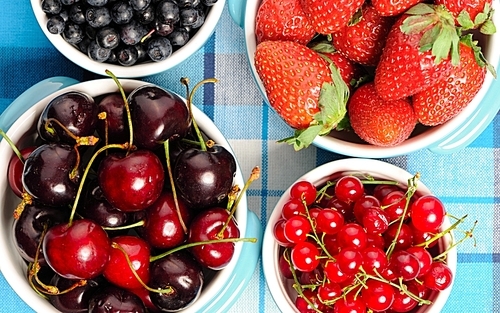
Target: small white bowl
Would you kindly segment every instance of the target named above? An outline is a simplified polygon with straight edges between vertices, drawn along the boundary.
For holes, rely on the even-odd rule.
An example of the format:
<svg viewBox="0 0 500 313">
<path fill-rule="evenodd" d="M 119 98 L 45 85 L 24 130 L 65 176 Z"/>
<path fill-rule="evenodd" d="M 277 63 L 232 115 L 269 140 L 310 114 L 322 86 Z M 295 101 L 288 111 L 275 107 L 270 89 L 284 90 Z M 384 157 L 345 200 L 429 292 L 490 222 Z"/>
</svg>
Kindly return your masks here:
<svg viewBox="0 0 500 313">
<path fill-rule="evenodd" d="M 328 136 L 317 136 L 312 144 L 325 150 L 349 156 L 368 158 L 384 158 L 405 155 L 423 149 L 428 149 L 436 153 L 447 154 L 464 148 L 480 135 L 493 119 L 500 108 L 500 103 L 497 99 L 497 91 L 500 86 L 500 79 L 496 79 L 488 72 L 483 86 L 470 104 L 459 114 L 449 121 L 441 125 L 433 127 L 417 127 L 410 138 L 397 146 L 389 147 L 381 147 L 368 144 L 364 142 L 351 132 L 333 131 Z M 228 0 L 229 11 L 235 22 L 243 28 L 246 44 L 246 50 L 250 67 L 256 83 L 264 98 L 265 102 L 269 103 L 262 82 L 259 78 L 255 68 L 254 59 L 256 48 L 255 25 L 256 16 L 261 0 Z M 493 35 L 482 40 L 483 54 L 499 73 L 500 49 L 500 30 Z M 500 15 L 497 11 L 493 17 L 494 23 L 500 26 Z M 498 1 L 493 1 L 493 7 L 498 8 Z"/>
<path fill-rule="evenodd" d="M 156 62 L 151 61 L 133 65 L 128 67 L 115 64 L 97 62 L 92 60 L 63 39 L 61 35 L 56 35 L 52 34 L 48 31 L 46 26 L 48 18 L 41 8 L 41 0 L 31 0 L 31 5 L 35 16 L 40 27 L 47 38 L 62 55 L 77 65 L 91 72 L 105 76 L 105 70 L 107 69 L 113 72 L 117 77 L 124 78 L 136 78 L 148 76 L 160 73 L 170 69 L 182 63 L 198 51 L 206 43 L 213 33 L 223 11 L 226 0 L 218 0 L 216 4 L 210 7 L 210 11 L 207 15 L 204 23 L 186 45 L 171 54 L 172 55 L 164 61 Z"/>
<path fill-rule="evenodd" d="M 274 300 L 281 311 L 289 313 L 294 312 L 299 313 L 294 304 L 296 294 L 291 286 L 291 280 L 287 280 L 281 275 L 279 267 L 279 246 L 274 237 L 273 232 L 274 225 L 281 217 L 281 209 L 286 202 L 290 199 L 289 195 L 290 187 L 280 198 L 268 220 L 264 235 L 262 251 L 262 259 L 264 275 L 270 292 Z M 379 160 L 356 158 L 348 158 L 330 162 L 316 168 L 302 176 L 296 181 L 308 181 L 312 183 L 316 186 L 321 186 L 333 177 L 338 177 L 343 173 L 364 173 L 380 179 L 397 181 L 405 185 L 407 184 L 409 178 L 415 176 L 394 165 Z M 427 306 L 423 306 L 412 312 L 417 313 L 439 313 L 445 304 L 450 294 L 452 286 L 440 292 L 432 292 L 429 298 L 433 303 Z M 457 253 L 456 248 L 451 248 L 447 256 L 447 264 L 450 268 L 455 277 L 457 262 Z M 423 195 L 431 194 L 431 192 L 421 181 L 417 181 L 417 195 Z M 444 236 L 440 247 L 442 251 L 452 243 L 450 236 Z M 443 223 L 442 230 L 447 228 L 451 225 L 447 217 Z"/>
<path fill-rule="evenodd" d="M 213 312 L 222 308 L 226 309 L 237 299 L 237 295 L 242 292 L 248 283 L 255 268 L 260 254 L 260 244 L 262 236 L 262 230 L 257 216 L 247 208 L 247 194 L 243 194 L 242 199 L 238 206 L 235 214 L 241 237 L 257 238 L 259 243 L 237 243 L 234 255 L 227 267 L 217 273 L 209 281 L 205 281 L 204 289 L 196 302 L 182 312 Z M 74 80 L 62 77 L 51 80 L 42 81 L 21 95 L 5 112 L 0 119 L 1 127 L 8 128 L 7 134 L 10 139 L 20 147 L 30 144 L 35 136 L 38 117 L 48 102 L 56 96 L 71 90 L 84 92 L 93 97 L 104 94 L 119 91 L 113 79 L 101 79 L 78 83 Z M 34 311 L 46 313 L 55 313 L 59 312 L 47 301 L 38 296 L 31 288 L 26 277 L 27 265 L 17 252 L 13 237 L 13 211 L 20 201 L 10 189 L 7 177 L 8 162 L 0 162 L 0 254 L 2 258 L 0 269 L 11 287 Z M 208 136 L 234 154 L 228 142 L 209 117 L 193 105 L 193 114 L 200 127 Z M 120 82 L 127 93 L 146 83 L 137 80 L 121 79 Z M 13 154 L 12 150 L 5 139 L 0 144 L 0 159 L 9 160 Z M 234 183 L 242 187 L 245 181 L 238 163 Z M 17 114 L 18 118 L 13 122 L 12 126 L 3 124 L 6 120 L 3 116 L 11 118 Z M 48 90 L 52 90 L 50 94 L 34 104 L 33 99 L 40 99 Z"/>
</svg>

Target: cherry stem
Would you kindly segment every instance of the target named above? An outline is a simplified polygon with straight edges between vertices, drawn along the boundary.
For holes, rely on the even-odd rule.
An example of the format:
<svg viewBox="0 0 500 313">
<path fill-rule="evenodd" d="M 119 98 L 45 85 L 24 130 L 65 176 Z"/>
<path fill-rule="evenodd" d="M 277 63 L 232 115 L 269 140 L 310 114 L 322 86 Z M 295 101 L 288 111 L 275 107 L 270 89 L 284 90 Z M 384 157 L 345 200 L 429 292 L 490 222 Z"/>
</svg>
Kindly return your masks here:
<svg viewBox="0 0 500 313">
<path fill-rule="evenodd" d="M 23 191 L 21 195 L 22 199 L 21 201 L 14 211 L 13 216 L 13 218 L 17 220 L 20 217 L 26 206 L 26 205 L 30 205 L 33 203 L 33 199 L 31 195 L 24 191 Z"/>
<path fill-rule="evenodd" d="M 167 169 L 169 176 L 170 183 L 174 200 L 177 215 L 182 228 L 184 232 L 184 234 L 188 234 L 188 229 L 182 216 L 179 205 L 179 201 L 177 195 L 176 189 L 171 166 L 170 152 L 170 148 L 169 141 L 168 138 L 164 143 L 164 149 L 166 157 Z"/>
<path fill-rule="evenodd" d="M 222 238 L 224 239 L 219 239 L 209 240 L 191 243 L 189 243 L 182 245 L 176 247 L 163 253 L 156 256 L 151 256 L 150 258 L 150 262 L 153 262 L 169 255 L 178 251 L 185 249 L 207 244 L 227 243 L 244 242 L 248 242 L 255 243 L 257 242 L 257 238 Z"/>
<path fill-rule="evenodd" d="M 103 120 L 104 122 L 104 129 L 105 145 L 108 145 L 109 141 L 109 137 L 108 130 L 109 127 L 107 118 L 107 114 L 105 111 L 98 113 L 98 119 Z"/>
<path fill-rule="evenodd" d="M 69 220 L 68 225 L 71 226 L 76 212 L 77 205 L 83 189 L 84 183 L 93 163 L 98 155 L 102 152 L 112 148 L 116 148 L 124 150 L 126 150 L 130 149 L 129 144 L 130 143 L 125 143 L 123 144 L 112 144 L 101 147 L 100 149 L 96 151 L 89 161 L 86 167 L 82 177 L 80 181 L 79 187 L 76 194 L 71 213 Z"/>
<path fill-rule="evenodd" d="M 76 141 L 76 146 L 92 146 L 96 144 L 99 140 L 100 139 L 96 137 L 91 135 L 92 136 L 82 136 L 84 137 L 77 136 L 70 131 L 66 126 L 56 119 L 54 118 L 48 118 L 45 123 L 45 130 L 53 135 L 55 134 L 55 129 L 50 126 L 51 122 L 56 124 L 63 129 L 63 131 Z"/>
<path fill-rule="evenodd" d="M 117 77 L 110 71 L 106 69 L 106 74 L 108 74 L 115 82 L 118 87 L 123 99 L 127 117 L 127 120 L 129 128 L 129 147 L 127 153 L 128 154 L 131 150 L 133 146 L 133 126 L 130 109 L 128 101 L 124 91 L 123 87 Z"/>
<path fill-rule="evenodd" d="M 202 152 L 203 151 L 207 151 L 207 148 L 201 132 L 195 119 L 192 112 L 192 102 L 195 91 L 201 86 L 206 83 L 214 83 L 218 82 L 218 80 L 214 78 L 209 78 L 197 83 L 190 93 L 189 88 L 189 79 L 187 78 L 181 78 L 181 83 L 186 86 L 187 98 L 187 103 L 190 117 L 192 121 L 193 127 L 196 133 L 198 139 L 200 143 Z"/>
<path fill-rule="evenodd" d="M 233 217 L 238 206 L 244 194 L 248 189 L 253 181 L 257 180 L 260 176 L 260 168 L 256 165 L 252 170 L 252 171 L 249 178 L 246 182 L 238 196 L 234 202 L 231 206 L 231 211 L 230 209 L 229 215 L 226 221 L 219 232 L 217 233 L 216 237 L 219 238 L 223 238 L 224 232 Z"/>
<path fill-rule="evenodd" d="M 137 273 L 137 272 L 134 268 L 131 260 L 127 253 L 118 243 L 112 241 L 111 246 L 111 247 L 118 250 L 123 253 L 124 256 L 130 269 L 134 276 L 143 287 L 147 290 L 151 292 L 161 293 L 162 294 L 170 294 L 174 292 L 173 288 L 169 287 L 165 289 L 154 289 L 148 286 L 141 278 Z"/>
<path fill-rule="evenodd" d="M 0 136 L 2 136 L 7 142 L 13 151 L 17 156 L 22 163 L 24 164 L 25 161 L 24 158 L 19 150 L 16 145 L 2 129 L 0 129 Z"/>
<path fill-rule="evenodd" d="M 139 221 L 128 225 L 113 227 L 101 227 L 105 230 L 108 231 L 112 231 L 125 230 L 132 229 L 134 228 L 143 226 L 145 223 L 144 219 Z"/>
</svg>

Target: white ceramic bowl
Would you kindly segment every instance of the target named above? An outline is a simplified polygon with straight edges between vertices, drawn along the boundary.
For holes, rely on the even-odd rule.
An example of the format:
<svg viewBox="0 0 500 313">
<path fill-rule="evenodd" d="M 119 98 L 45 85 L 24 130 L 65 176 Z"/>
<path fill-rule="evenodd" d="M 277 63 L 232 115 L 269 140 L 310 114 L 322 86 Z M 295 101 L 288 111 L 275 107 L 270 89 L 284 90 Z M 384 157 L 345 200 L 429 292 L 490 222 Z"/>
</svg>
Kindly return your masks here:
<svg viewBox="0 0 500 313">
<path fill-rule="evenodd" d="M 32 290 L 26 278 L 26 265 L 22 258 L 18 255 L 13 238 L 13 211 L 20 201 L 9 188 L 7 177 L 8 162 L 0 162 L 0 254 L 2 258 L 0 269 L 6 280 L 21 299 L 37 312 L 50 313 L 58 312 L 51 304 L 40 297 Z M 198 300 L 183 312 L 214 312 L 228 308 L 237 298 L 238 293 L 243 291 L 255 268 L 260 252 L 260 244 L 246 243 L 237 243 L 234 255 L 227 267 L 216 274 L 205 286 Z M 17 109 L 19 118 L 13 122 L 6 135 L 21 147 L 30 143 L 33 139 L 36 132 L 35 127 L 39 115 L 48 102 L 56 96 L 70 90 L 82 91 L 92 96 L 118 91 L 117 86 L 112 79 L 103 79 L 74 84 L 73 79 L 68 83 L 62 78 L 55 78 L 63 81 L 56 88 L 67 86 L 52 93 L 39 101 L 28 104 L 31 99 L 41 96 L 45 90 L 53 88 L 54 82 L 42 82 L 32 88 L 18 98 L 12 105 L 20 107 L 9 107 L 4 114 L 11 116 Z M 259 243 L 262 235 L 260 224 L 255 214 L 247 209 L 247 199 L 244 193 L 235 215 L 242 237 L 258 238 Z M 201 129 L 216 142 L 224 147 L 234 154 L 228 142 L 209 118 L 193 105 L 193 114 Z M 13 154 L 11 148 L 3 139 L 0 143 L 0 159 L 9 160 Z M 130 80 L 122 79 L 121 83 L 127 93 L 146 83 L 136 80 Z M 244 183 L 241 169 L 238 164 L 234 183 L 242 187 Z M 24 104 L 28 108 L 21 108 Z M 6 118 L 1 118 L 2 123 Z"/>
<path fill-rule="evenodd" d="M 180 64 L 197 52 L 207 41 L 213 33 L 223 11 L 226 0 L 218 0 L 216 4 L 211 7 L 210 11 L 207 15 L 203 25 L 185 46 L 172 53 L 170 57 L 163 61 L 159 62 L 147 62 L 133 65 L 129 67 L 113 64 L 96 62 L 92 60 L 62 38 L 62 36 L 52 34 L 46 29 L 47 17 L 40 7 L 41 0 L 31 0 L 33 11 L 39 25 L 48 39 L 61 54 L 77 65 L 91 72 L 104 76 L 106 68 L 113 72 L 117 77 L 126 78 L 135 78 L 148 76 L 160 73 L 170 69 Z"/>
<path fill-rule="evenodd" d="M 286 313 L 299 312 L 295 307 L 294 302 L 297 295 L 291 286 L 292 280 L 287 280 L 280 274 L 279 263 L 279 244 L 274 240 L 273 230 L 273 226 L 281 217 L 281 209 L 285 203 L 289 200 L 289 188 L 282 196 L 276 205 L 268 221 L 264 235 L 262 251 L 262 258 L 264 274 L 269 290 L 274 300 L 281 311 Z M 409 178 L 415 176 L 394 165 L 379 160 L 356 158 L 348 158 L 330 162 L 316 168 L 302 176 L 297 181 L 305 180 L 311 182 L 316 186 L 320 186 L 333 177 L 338 177 L 343 173 L 366 173 L 376 178 L 397 181 L 405 185 L 407 184 Z M 430 298 L 433 304 L 421 307 L 413 313 L 439 313 L 448 299 L 452 286 L 443 291 L 431 293 Z M 457 252 L 455 247 L 449 251 L 447 258 L 447 264 L 450 268 L 455 276 L 457 263 Z M 419 180 L 418 185 L 417 194 L 422 195 L 431 194 L 431 191 Z M 451 237 L 446 235 L 440 244 L 443 252 L 451 243 Z M 446 229 L 450 224 L 449 220 L 446 218 L 442 228 Z"/>
<path fill-rule="evenodd" d="M 500 108 L 500 104 L 497 100 L 496 92 L 500 86 L 500 80 L 495 80 L 489 72 L 483 86 L 474 99 L 462 112 L 446 123 L 436 127 L 428 128 L 421 127 L 417 128 L 409 139 L 394 147 L 379 147 L 365 143 L 352 133 L 340 132 L 333 131 L 329 136 L 317 136 L 313 142 L 314 145 L 325 150 L 349 156 L 369 158 L 383 158 L 403 155 L 426 148 L 438 153 L 450 153 L 463 148 L 472 142 L 490 123 Z M 228 0 L 229 11 L 236 23 L 243 27 L 249 64 L 257 85 L 267 103 L 268 102 L 263 85 L 256 72 L 254 61 L 254 56 L 256 48 L 255 25 L 255 19 L 261 0 Z M 500 58 L 500 32 L 482 40 L 483 54 L 498 71 Z M 500 26 L 500 15 L 497 11 L 494 15 L 494 23 Z M 498 7 L 498 1 L 494 1 L 493 6 Z"/>
</svg>

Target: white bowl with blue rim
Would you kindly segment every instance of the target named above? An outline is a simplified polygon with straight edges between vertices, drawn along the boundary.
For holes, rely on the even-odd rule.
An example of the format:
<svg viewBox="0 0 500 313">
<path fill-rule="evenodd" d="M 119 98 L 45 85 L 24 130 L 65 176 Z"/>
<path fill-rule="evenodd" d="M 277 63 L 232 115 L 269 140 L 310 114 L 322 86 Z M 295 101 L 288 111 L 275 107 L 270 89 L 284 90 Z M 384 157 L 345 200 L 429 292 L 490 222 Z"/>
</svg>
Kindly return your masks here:
<svg viewBox="0 0 500 313">
<path fill-rule="evenodd" d="M 394 147 L 380 147 L 364 143 L 355 134 L 335 131 L 326 136 L 317 136 L 312 144 L 325 150 L 348 156 L 371 158 L 383 158 L 404 155 L 424 149 L 440 154 L 447 154 L 456 152 L 468 146 L 480 135 L 491 122 L 500 108 L 500 101 L 497 94 L 500 89 L 500 78 L 495 80 L 491 73 L 488 73 L 483 86 L 470 104 L 459 114 L 449 121 L 441 125 L 428 128 L 417 128 L 409 139 Z M 228 0 L 229 11 L 233 19 L 244 31 L 248 61 L 256 83 L 266 103 L 269 103 L 262 83 L 258 76 L 254 63 L 254 56 L 256 48 L 255 29 L 255 19 L 261 0 Z M 483 41 L 483 52 L 485 56 L 498 72 L 500 57 L 500 31 Z M 493 18 L 495 24 L 500 26 L 500 15 L 496 12 Z M 498 1 L 494 1 L 494 8 L 498 6 Z"/>
<path fill-rule="evenodd" d="M 194 304 L 187 308 L 182 312 L 203 312 L 210 313 L 227 311 L 245 288 L 252 276 L 260 257 L 262 233 L 262 227 L 256 214 L 248 209 L 246 193 L 242 198 L 236 210 L 235 217 L 238 223 L 241 237 L 257 238 L 257 243 L 243 242 L 236 243 L 234 256 L 226 268 L 218 272 L 215 276 L 205 283 L 204 288 L 200 296 Z M 81 91 L 93 96 L 119 91 L 113 79 L 101 79 L 84 82 L 79 82 L 73 79 L 65 77 L 53 77 L 40 82 L 30 88 L 19 96 L 0 116 L 0 126 L 14 143 L 25 142 L 25 138 L 33 138 L 36 131 L 35 126 L 41 112 L 48 102 L 56 96 L 71 90 Z M 51 313 L 59 312 L 47 301 L 36 294 L 30 286 L 26 277 L 27 265 L 18 254 L 13 237 L 13 211 L 20 201 L 13 193 L 8 184 L 7 174 L 8 162 L 0 162 L 0 254 L 2 258 L 0 265 L 0 270 L 8 283 L 16 294 L 36 312 Z M 234 154 L 228 142 L 209 117 L 193 105 L 193 114 L 201 129 L 216 142 L 224 147 Z M 0 159 L 9 160 L 13 154 L 12 150 L 6 140 L 0 140 Z M 124 90 L 128 92 L 146 83 L 139 80 L 121 79 Z M 238 163 L 234 183 L 242 187 L 245 181 Z"/>
</svg>

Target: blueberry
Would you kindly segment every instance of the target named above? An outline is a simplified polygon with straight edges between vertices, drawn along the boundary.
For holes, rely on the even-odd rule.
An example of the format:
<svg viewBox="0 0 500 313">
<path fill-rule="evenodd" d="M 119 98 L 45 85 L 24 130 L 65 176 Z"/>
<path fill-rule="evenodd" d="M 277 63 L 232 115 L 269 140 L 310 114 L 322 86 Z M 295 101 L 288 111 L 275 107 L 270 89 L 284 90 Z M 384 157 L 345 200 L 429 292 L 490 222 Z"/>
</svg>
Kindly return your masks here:
<svg viewBox="0 0 500 313">
<path fill-rule="evenodd" d="M 65 22 L 63 18 L 59 15 L 55 15 L 51 17 L 50 17 L 47 22 L 47 28 L 50 33 L 55 34 L 60 34 L 64 31 L 65 27 Z"/>
<path fill-rule="evenodd" d="M 87 23 L 91 26 L 95 28 L 98 28 L 106 26 L 110 24 L 111 22 L 111 16 L 109 11 L 108 8 L 104 7 L 90 7 L 85 11 L 85 16 Z"/>
<path fill-rule="evenodd" d="M 69 10 L 69 19 L 73 22 L 77 24 L 82 24 L 86 22 L 85 18 L 85 14 L 83 5 L 80 3 L 76 3 L 72 5 L 71 6 Z"/>
<path fill-rule="evenodd" d="M 67 22 L 69 19 L 69 14 L 68 10 L 63 10 L 58 14 L 62 19 L 63 17 L 64 22 Z"/>
<path fill-rule="evenodd" d="M 147 25 L 148 24 L 152 23 L 155 19 L 155 7 L 151 5 L 149 6 L 143 10 L 133 12 L 136 19 L 139 23 Z"/>
<path fill-rule="evenodd" d="M 125 1 L 119 1 L 115 3 L 114 3 L 110 11 L 112 19 L 115 23 L 121 25 L 129 23 L 132 20 L 133 16 L 133 9 L 129 3 Z"/>
<path fill-rule="evenodd" d="M 69 43 L 75 45 L 82 41 L 84 37 L 84 34 L 82 28 L 77 24 L 70 22 L 68 24 L 67 22 L 65 29 L 62 34 L 64 39 Z"/>
<path fill-rule="evenodd" d="M 163 23 L 169 23 L 173 24 L 177 23 L 180 19 L 179 12 L 180 14 L 178 5 L 170 0 L 162 0 L 157 6 L 156 11 L 156 15 L 157 19 Z"/>
<path fill-rule="evenodd" d="M 106 61 L 109 57 L 111 53 L 110 49 L 103 48 L 99 46 L 99 44 L 95 41 L 90 41 L 89 45 L 88 46 L 88 54 L 89 58 L 93 60 L 98 62 L 102 62 Z"/>
<path fill-rule="evenodd" d="M 182 28 L 177 28 L 179 29 L 176 29 L 169 35 L 167 37 L 170 41 L 173 46 L 175 46 L 179 47 L 184 45 L 188 42 L 189 38 L 190 38 L 189 33 L 187 30 Z"/>
<path fill-rule="evenodd" d="M 87 4 L 91 6 L 95 6 L 100 7 L 106 5 L 108 2 L 108 0 L 86 0 Z"/>
<path fill-rule="evenodd" d="M 195 7 L 199 5 L 200 1 L 201 0 L 177 0 L 178 5 L 180 8 L 191 7 Z"/>
<path fill-rule="evenodd" d="M 155 33 L 161 36 L 166 36 L 173 32 L 175 26 L 170 23 L 163 23 L 157 20 L 155 22 Z"/>
<path fill-rule="evenodd" d="M 216 4 L 217 2 L 217 0 L 201 0 L 204 5 L 207 6 L 212 6 Z"/>
<path fill-rule="evenodd" d="M 82 41 L 77 44 L 78 49 L 83 53 L 86 55 L 88 54 L 88 47 L 90 43 L 92 40 L 90 38 L 86 37 L 84 37 Z"/>
<path fill-rule="evenodd" d="M 149 6 L 151 2 L 151 0 L 129 0 L 129 2 L 133 9 L 137 11 L 143 10 Z"/>
<path fill-rule="evenodd" d="M 158 37 L 154 38 L 148 42 L 148 48 L 147 52 L 152 61 L 162 61 L 169 57 L 172 53 L 172 46 L 170 42 L 167 38 L 163 37 Z"/>
<path fill-rule="evenodd" d="M 181 25 L 186 26 L 188 26 L 192 28 L 198 28 L 202 26 L 204 22 L 205 18 L 204 13 L 203 11 L 197 8 L 185 8 L 181 10 L 180 11 L 180 21 Z"/>
<path fill-rule="evenodd" d="M 146 44 L 139 43 L 134 46 L 136 49 L 138 53 L 138 57 L 137 62 L 142 62 L 148 60 L 149 58 L 147 51 L 147 47 Z"/>
<path fill-rule="evenodd" d="M 64 5 L 69 6 L 75 3 L 76 2 L 80 1 L 78 0 L 61 0 L 61 3 Z"/>
<path fill-rule="evenodd" d="M 58 14 L 62 9 L 62 4 L 60 0 L 42 0 L 41 5 L 42 11 L 48 14 Z"/>
<path fill-rule="evenodd" d="M 117 47 L 119 45 L 120 41 L 120 37 L 118 33 L 115 28 L 107 26 L 97 30 L 96 35 L 96 41 L 99 46 L 103 48 L 109 49 L 113 49 Z"/>
<path fill-rule="evenodd" d="M 126 66 L 130 66 L 136 63 L 138 59 L 138 54 L 137 49 L 133 46 L 124 46 L 117 48 L 116 54 L 118 63 L 121 65 Z"/>
<path fill-rule="evenodd" d="M 106 61 L 104 62 L 112 64 L 117 64 L 118 62 L 118 61 L 115 50 L 111 50 L 110 55 Z"/>
<path fill-rule="evenodd" d="M 127 24 L 122 26 L 120 30 L 120 35 L 122 42 L 123 42 L 127 45 L 134 45 L 140 42 L 143 36 L 144 36 L 148 33 L 147 30 L 144 25 L 143 25 L 139 23 L 134 20 L 133 20 Z"/>
</svg>

